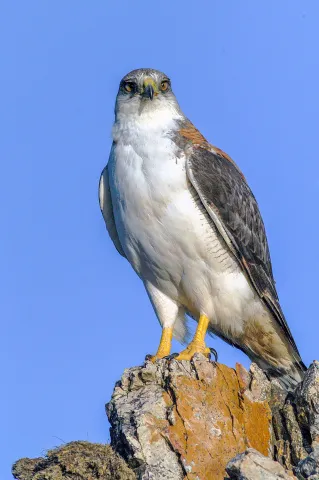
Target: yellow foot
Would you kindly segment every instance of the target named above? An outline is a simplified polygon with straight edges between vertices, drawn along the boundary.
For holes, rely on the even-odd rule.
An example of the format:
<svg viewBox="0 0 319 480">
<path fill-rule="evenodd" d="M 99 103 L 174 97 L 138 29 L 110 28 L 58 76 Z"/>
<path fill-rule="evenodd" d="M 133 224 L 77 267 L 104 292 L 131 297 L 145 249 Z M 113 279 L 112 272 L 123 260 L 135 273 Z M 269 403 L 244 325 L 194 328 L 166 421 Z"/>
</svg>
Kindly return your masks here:
<svg viewBox="0 0 319 480">
<path fill-rule="evenodd" d="M 165 327 L 164 329 L 163 327 L 162 334 L 160 344 L 158 348 L 156 355 L 152 356 L 147 356 L 146 358 L 154 363 L 156 360 L 161 359 L 169 355 L 170 354 L 172 338 L 173 334 L 173 328 L 169 327 Z"/>
<path fill-rule="evenodd" d="M 151 362 L 154 363 L 158 360 L 163 358 L 167 355 L 160 356 L 157 354 L 155 355 L 147 355 L 146 359 Z"/>
<path fill-rule="evenodd" d="M 192 341 L 185 350 L 184 350 L 174 359 L 179 360 L 191 360 L 196 353 L 200 353 L 204 355 L 209 358 L 211 352 L 204 342 Z"/>
</svg>

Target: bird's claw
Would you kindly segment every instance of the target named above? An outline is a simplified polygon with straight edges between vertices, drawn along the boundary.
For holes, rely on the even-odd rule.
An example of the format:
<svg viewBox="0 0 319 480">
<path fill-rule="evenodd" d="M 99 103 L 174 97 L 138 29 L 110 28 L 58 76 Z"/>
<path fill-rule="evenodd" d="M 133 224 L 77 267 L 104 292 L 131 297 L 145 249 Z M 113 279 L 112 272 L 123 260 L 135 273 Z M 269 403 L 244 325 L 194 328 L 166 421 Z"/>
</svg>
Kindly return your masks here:
<svg viewBox="0 0 319 480">
<path fill-rule="evenodd" d="M 217 351 L 213 348 L 212 347 L 208 347 L 210 351 L 210 352 L 208 355 L 209 360 L 211 360 L 212 355 L 214 356 L 214 360 L 213 360 L 215 363 L 218 362 L 218 355 Z M 177 353 L 172 353 L 172 354 L 162 357 L 162 358 L 166 360 L 171 361 L 177 358 L 180 355 Z M 149 354 L 145 356 L 145 361 L 152 361 L 153 363 L 160 358 L 157 358 L 157 357 L 150 354 Z"/>
<path fill-rule="evenodd" d="M 209 349 L 211 353 L 210 354 L 210 358 L 209 358 L 211 361 L 211 355 L 214 355 L 215 358 L 214 361 L 216 364 L 218 361 L 218 354 L 216 350 L 214 348 L 210 347 L 209 348 Z"/>
<path fill-rule="evenodd" d="M 176 358 L 179 354 L 177 353 L 173 353 L 164 357 L 165 360 L 169 360 L 170 361 Z"/>
<path fill-rule="evenodd" d="M 145 362 L 150 361 L 154 363 L 157 360 L 162 359 L 171 361 L 172 360 L 176 358 L 179 354 L 177 353 L 172 353 L 172 354 L 164 356 L 165 357 L 158 357 L 155 355 L 147 354 L 145 357 Z"/>
</svg>

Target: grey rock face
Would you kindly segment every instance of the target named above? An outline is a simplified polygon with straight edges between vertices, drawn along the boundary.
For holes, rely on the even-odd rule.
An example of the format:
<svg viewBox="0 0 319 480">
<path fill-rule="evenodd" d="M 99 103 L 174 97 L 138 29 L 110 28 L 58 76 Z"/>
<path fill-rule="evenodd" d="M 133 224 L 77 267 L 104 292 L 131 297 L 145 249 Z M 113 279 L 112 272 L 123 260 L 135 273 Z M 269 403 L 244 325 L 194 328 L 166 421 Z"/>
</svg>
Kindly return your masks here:
<svg viewBox="0 0 319 480">
<path fill-rule="evenodd" d="M 315 361 L 311 365 L 305 375 L 304 379 L 297 387 L 294 393 L 291 393 L 287 396 L 279 391 L 276 386 L 275 382 L 272 382 L 272 392 L 270 396 L 269 402 L 272 412 L 272 418 L 274 438 L 273 440 L 274 450 L 274 458 L 284 465 L 286 468 L 291 469 L 306 459 L 319 444 L 319 362 Z M 304 465 L 313 463 L 313 454 Z"/>
<path fill-rule="evenodd" d="M 191 362 L 181 362 L 164 360 L 127 370 L 116 387 L 107 411 L 112 426 L 111 430 L 112 446 L 128 463 L 139 479 L 178 480 L 184 479 L 205 480 L 216 480 L 225 478 L 225 464 L 230 478 L 247 479 L 262 479 L 293 478 L 293 470 L 299 479 L 319 479 L 319 362 L 314 362 L 307 371 L 304 379 L 294 393 L 287 393 L 276 380 L 269 381 L 268 377 L 253 363 L 248 373 L 243 367 L 237 366 L 235 371 L 219 364 L 213 364 L 199 355 Z M 232 397 L 234 390 L 240 400 L 237 404 Z M 240 452 L 246 452 L 229 463 L 230 459 Z M 249 420 L 242 415 L 247 411 Z M 218 457 L 219 467 L 215 465 Z M 269 416 L 269 423 L 265 420 Z"/>
<path fill-rule="evenodd" d="M 314 361 L 310 366 L 303 380 L 297 387 L 294 393 L 290 395 L 286 398 L 273 394 L 270 400 L 270 405 L 272 410 L 274 431 L 274 457 L 289 469 L 293 469 L 299 480 L 309 479 L 314 480 L 319 480 L 319 361 Z"/>
<path fill-rule="evenodd" d="M 228 463 L 226 470 L 229 476 L 229 480 L 291 480 L 296 477 L 290 476 L 280 464 L 267 457 L 263 456 L 257 451 L 250 448 L 243 453 L 238 455 Z"/>
<path fill-rule="evenodd" d="M 287 393 L 276 380 L 270 381 L 262 370 L 252 364 L 249 372 L 238 364 L 235 370 L 211 361 L 198 354 L 192 361 L 160 360 L 155 363 L 147 362 L 143 366 L 127 369 L 115 387 L 107 412 L 111 425 L 112 446 L 92 444 L 85 442 L 74 442 L 48 452 L 44 458 L 18 460 L 13 467 L 13 476 L 19 480 L 58 480 L 66 478 L 86 480 L 90 479 L 186 480 L 286 480 L 290 479 L 307 480 L 319 480 L 319 362 L 314 362 L 309 368 L 303 380 L 293 393 Z"/>
<path fill-rule="evenodd" d="M 190 362 L 184 362 L 161 360 L 155 363 L 148 362 L 143 366 L 126 370 L 120 382 L 116 385 L 111 401 L 106 408 L 111 425 L 111 434 L 112 446 L 128 463 L 140 480 L 154 479 L 159 480 L 223 480 L 226 474 L 225 469 L 226 463 L 235 455 L 245 449 L 247 445 L 252 445 L 267 455 L 271 450 L 271 414 L 267 399 L 270 392 L 270 383 L 261 370 L 255 365 L 250 373 L 240 366 L 236 371 L 226 366 L 212 363 L 199 354 Z"/>
<path fill-rule="evenodd" d="M 313 449 L 310 455 L 301 461 L 300 461 L 298 465 L 295 469 L 295 473 L 300 480 L 308 479 L 315 480 L 319 480 L 319 448 L 317 444 Z"/>
<path fill-rule="evenodd" d="M 296 415 L 298 422 L 303 433 L 303 440 L 306 450 L 310 454 L 300 461 L 295 469 L 295 472 L 299 480 L 307 479 L 312 480 L 319 480 L 319 361 L 314 361 L 309 368 L 303 381 L 298 386 L 296 390 L 294 399 Z"/>
<path fill-rule="evenodd" d="M 153 414 L 160 421 L 167 422 L 169 413 L 163 397 L 163 382 L 165 382 L 164 362 L 148 363 L 146 368 L 138 367 L 125 370 L 121 380 L 116 386 L 111 401 L 106 408 L 111 425 L 112 447 L 125 458 L 130 460 L 131 467 L 137 472 L 139 479 L 144 480 L 158 479 L 169 480 L 180 480 L 184 478 L 182 465 L 172 446 L 157 432 L 152 419 Z M 172 411 L 170 421 L 174 423 L 174 415 Z"/>
<path fill-rule="evenodd" d="M 295 393 L 295 401 L 299 423 L 303 429 L 309 433 L 308 444 L 319 445 L 319 361 L 314 361 L 309 368 L 303 381 L 298 386 Z"/>
</svg>

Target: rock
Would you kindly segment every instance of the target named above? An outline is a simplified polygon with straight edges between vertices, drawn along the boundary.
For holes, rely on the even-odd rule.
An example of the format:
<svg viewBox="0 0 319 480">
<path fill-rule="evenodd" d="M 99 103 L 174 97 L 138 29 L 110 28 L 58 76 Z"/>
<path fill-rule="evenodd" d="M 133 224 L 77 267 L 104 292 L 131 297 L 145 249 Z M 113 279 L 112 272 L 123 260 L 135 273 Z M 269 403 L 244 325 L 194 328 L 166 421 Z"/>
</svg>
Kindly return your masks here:
<svg viewBox="0 0 319 480">
<path fill-rule="evenodd" d="M 308 453 L 305 447 L 304 436 L 296 416 L 296 409 L 293 394 L 281 393 L 273 384 L 269 403 L 272 413 L 273 435 L 274 459 L 278 461 L 288 469 L 292 469 L 292 467 L 297 465 L 300 460 L 306 457 Z"/>
<path fill-rule="evenodd" d="M 305 479 L 319 480 L 319 448 L 317 443 L 313 449 L 310 455 L 305 458 L 299 462 L 298 466 L 295 468 L 295 472 L 298 478 L 302 480 Z"/>
<path fill-rule="evenodd" d="M 63 446 L 48 451 L 46 457 L 32 459 L 24 458 L 18 461 L 13 465 L 12 472 L 15 479 L 20 480 L 61 480 L 65 479 L 84 480 L 135 480 L 136 476 L 125 463 L 123 459 L 116 454 L 109 445 L 94 444 L 87 442 L 78 441 L 69 443 Z"/>
<path fill-rule="evenodd" d="M 298 478 L 303 479 L 307 478 L 319 480 L 319 370 L 319 362 L 315 361 L 311 365 L 307 371 L 303 380 L 297 387 L 295 391 L 287 396 L 280 397 L 277 392 L 272 391 L 269 403 L 272 411 L 274 437 L 273 441 L 274 447 L 274 458 L 279 461 L 287 468 L 291 469 L 293 468 Z M 275 387 L 272 381 L 272 389 Z"/>
<path fill-rule="evenodd" d="M 128 463 L 140 479 L 173 480 L 189 479 L 212 480 L 223 480 L 225 476 L 225 467 L 230 459 L 248 447 L 253 447 L 265 455 L 271 454 L 272 442 L 271 411 L 267 400 L 270 393 L 271 386 L 265 375 L 256 365 L 250 374 L 241 366 L 235 370 L 223 365 L 212 363 L 200 354 L 191 361 L 161 360 L 155 363 L 147 362 L 144 366 L 132 368 L 125 371 L 120 382 L 116 386 L 111 400 L 106 409 L 111 425 L 111 445 Z"/>
<path fill-rule="evenodd" d="M 262 455 L 257 451 L 249 447 L 244 453 L 238 455 L 228 463 L 226 470 L 229 476 L 229 480 L 288 480 L 297 479 L 292 474 L 288 474 L 282 466 L 277 462 L 269 458 Z"/>
<path fill-rule="evenodd" d="M 213 480 L 235 479 L 246 480 L 273 480 L 278 479 L 319 480 L 319 362 L 313 362 L 295 391 L 288 394 L 276 380 L 270 381 L 263 371 L 253 364 L 249 371 L 239 365 L 234 369 L 210 361 L 201 355 L 196 355 L 191 362 L 165 359 L 152 363 L 148 361 L 142 366 L 127 369 L 115 387 L 107 412 L 111 425 L 111 446 L 94 444 L 86 442 L 74 442 L 49 451 L 44 458 L 18 460 L 13 467 L 13 475 L 18 480 L 93 480 L 97 477 L 101 480 Z"/>
<path fill-rule="evenodd" d="M 298 421 L 304 432 L 308 434 L 307 441 L 308 446 L 311 445 L 319 444 L 319 361 L 314 361 L 307 371 L 303 381 L 298 386 L 295 392 L 295 396 L 294 401 L 296 406 Z"/>
</svg>

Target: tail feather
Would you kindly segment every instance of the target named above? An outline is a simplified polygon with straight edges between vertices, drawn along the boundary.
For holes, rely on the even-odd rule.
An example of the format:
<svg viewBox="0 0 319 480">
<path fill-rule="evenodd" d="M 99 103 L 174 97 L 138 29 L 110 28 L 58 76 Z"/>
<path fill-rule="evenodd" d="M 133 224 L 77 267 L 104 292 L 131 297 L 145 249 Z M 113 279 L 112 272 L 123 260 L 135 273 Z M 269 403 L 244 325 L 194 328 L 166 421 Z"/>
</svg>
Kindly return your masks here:
<svg viewBox="0 0 319 480">
<path fill-rule="evenodd" d="M 179 315 L 178 316 L 174 324 L 174 330 L 173 332 L 174 338 L 184 345 L 188 344 L 190 340 L 191 334 L 190 336 L 189 325 L 189 321 L 186 315 L 184 310 L 180 309 Z"/>
<path fill-rule="evenodd" d="M 267 373 L 270 378 L 276 378 L 283 387 L 288 391 L 294 391 L 297 386 L 303 379 L 305 372 L 307 369 L 303 362 L 301 360 L 292 364 L 289 370 L 277 369 L 267 369 Z"/>
</svg>

